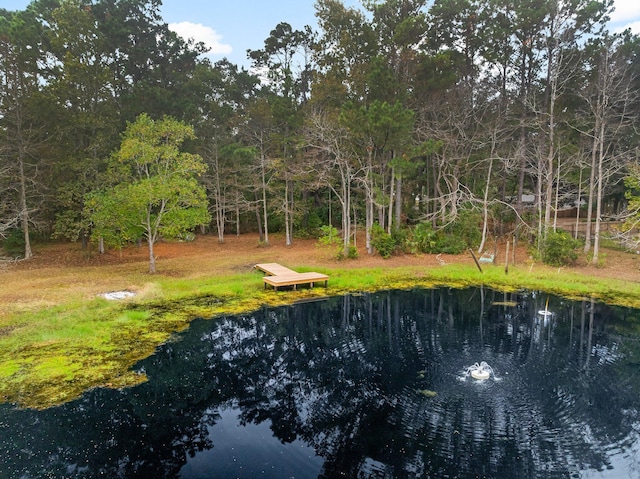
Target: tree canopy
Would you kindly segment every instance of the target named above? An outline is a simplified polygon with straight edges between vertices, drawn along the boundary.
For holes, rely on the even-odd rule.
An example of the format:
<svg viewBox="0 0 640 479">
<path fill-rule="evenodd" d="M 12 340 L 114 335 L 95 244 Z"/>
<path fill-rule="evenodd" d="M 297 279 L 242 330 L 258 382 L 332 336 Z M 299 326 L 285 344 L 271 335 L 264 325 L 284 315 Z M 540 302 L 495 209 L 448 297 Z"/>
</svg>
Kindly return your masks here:
<svg viewBox="0 0 640 479">
<path fill-rule="evenodd" d="M 339 226 L 343 238 L 341 254 L 351 254 L 358 231 L 365 230 L 368 253 L 374 253 L 371 234 L 376 229 L 394 237 L 396 247 L 414 251 L 423 242 L 414 236 L 429 229 L 445 238 L 448 227 L 483 231 L 481 243 L 463 246 L 482 249 L 487 236 L 519 235 L 543 248 L 549 233 L 561 227 L 559 216 L 572 214 L 574 236 L 582 232 L 585 248 L 597 263 L 603 217 L 623 219 L 628 212 L 623 180 L 638 159 L 639 41 L 631 32 L 610 33 L 605 26 L 612 7 L 609 0 L 454 1 L 362 0 L 360 8 L 348 7 L 338 0 L 316 1 L 317 28 L 293 29 L 284 17 L 260 46 L 246 52 L 253 67 L 248 71 L 224 59 L 214 64 L 203 55 L 204 46 L 177 36 L 161 18 L 158 0 L 34 0 L 25 11 L 0 11 L 0 236 L 19 230 L 26 258 L 31 255 L 29 231 L 82 241 L 99 237 L 108 244 L 121 245 L 145 236 L 151 246 L 162 237 L 174 237 L 197 225 L 216 232 L 221 243 L 227 226 L 236 232 L 259 231 L 262 242 L 269 242 L 269 232 L 283 232 L 288 245 L 299 235 L 319 235 L 323 226 Z M 211 222 L 204 209 L 214 212 Z"/>
<path fill-rule="evenodd" d="M 199 183 L 197 177 L 205 171 L 206 166 L 198 155 L 182 152 L 179 148 L 185 140 L 194 137 L 192 128 L 171 118 L 155 121 L 144 113 L 133 123 L 128 125 L 119 150 L 112 155 L 105 179 L 114 186 L 94 191 L 88 198 L 87 208 L 93 236 L 117 246 L 145 237 L 149 250 L 149 272 L 155 273 L 154 243 L 161 237 L 171 239 L 181 238 L 193 228 L 210 220 L 204 187 Z"/>
</svg>

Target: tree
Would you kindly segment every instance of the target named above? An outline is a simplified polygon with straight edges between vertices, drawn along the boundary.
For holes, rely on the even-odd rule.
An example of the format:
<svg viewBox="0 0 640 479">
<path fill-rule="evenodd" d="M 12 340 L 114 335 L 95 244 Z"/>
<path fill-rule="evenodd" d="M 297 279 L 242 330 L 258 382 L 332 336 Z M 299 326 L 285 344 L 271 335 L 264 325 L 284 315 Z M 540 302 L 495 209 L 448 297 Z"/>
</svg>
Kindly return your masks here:
<svg viewBox="0 0 640 479">
<path fill-rule="evenodd" d="M 636 56 L 632 46 L 638 44 L 623 36 L 606 36 L 599 42 L 594 42 L 590 68 L 591 79 L 588 86 L 579 95 L 585 103 L 590 120 L 590 131 L 583 132 L 591 144 L 591 172 L 587 216 L 587 226 L 584 252 L 588 252 L 591 246 L 591 228 L 592 208 L 595 201 L 595 229 L 593 237 L 593 250 L 592 263 L 597 266 L 599 260 L 600 228 L 605 184 L 635 153 L 629 146 L 627 138 L 633 135 L 633 124 L 637 119 L 637 113 L 634 106 L 638 99 L 637 91 L 633 87 L 636 80 L 629 61 Z"/>
<path fill-rule="evenodd" d="M 240 208 L 248 203 L 245 197 L 247 193 L 247 180 L 246 173 L 249 163 L 258 155 L 250 149 L 238 143 L 237 134 L 244 124 L 245 110 L 249 102 L 255 95 L 256 86 L 259 82 L 258 78 L 230 63 L 226 60 L 221 60 L 213 65 L 203 62 L 197 69 L 198 83 L 200 90 L 199 97 L 200 119 L 195 127 L 198 139 L 198 151 L 210 170 L 203 176 L 214 216 L 219 242 L 224 243 L 225 224 L 230 211 L 235 209 L 236 232 L 240 231 Z"/>
<path fill-rule="evenodd" d="M 97 187 L 99 172 L 104 170 L 104 160 L 117 144 L 117 133 L 121 125 L 113 92 L 117 90 L 115 80 L 110 70 L 113 59 L 112 45 L 100 30 L 94 13 L 84 0 L 65 0 L 49 12 L 43 12 L 49 49 L 50 64 L 44 90 L 49 101 L 50 115 L 57 120 L 48 127 L 58 138 L 51 168 L 54 179 L 52 186 L 58 203 L 54 236 L 65 237 L 74 241 L 81 236 L 84 246 L 88 238 L 87 225 L 83 222 L 82 213 L 84 206 L 82 202 L 87 193 Z"/>
<path fill-rule="evenodd" d="M 391 105 L 385 101 L 373 100 L 367 108 L 348 103 L 343 107 L 340 117 L 341 125 L 347 129 L 353 142 L 360 143 L 358 150 L 362 151 L 366 150 L 367 154 L 358 155 L 361 159 L 363 174 L 361 180 L 365 193 L 366 246 L 370 254 L 374 251 L 371 245 L 371 231 L 374 221 L 374 206 L 379 206 L 379 225 L 384 226 L 383 201 L 376 201 L 376 197 L 382 198 L 384 194 L 384 186 L 377 183 L 376 179 L 385 178 L 385 170 L 389 164 L 391 168 L 389 178 L 387 231 L 391 233 L 392 225 L 400 227 L 402 188 L 402 180 L 405 173 L 413 168 L 409 160 L 410 140 L 414 117 L 413 111 L 404 108 L 398 100 Z M 395 197 L 395 218 L 392 207 Z M 378 164 L 373 164 L 376 158 L 381 159 Z"/>
<path fill-rule="evenodd" d="M 257 98 L 247 108 L 247 120 L 242 132 L 245 141 L 254 149 L 256 161 L 251 165 L 250 176 L 254 192 L 254 199 L 256 206 L 256 218 L 260 235 L 260 242 L 269 245 L 269 211 L 268 192 L 273 174 L 273 162 L 268 155 L 272 145 L 274 127 L 272 113 L 267 100 L 263 98 Z"/>
<path fill-rule="evenodd" d="M 340 124 L 339 119 L 322 111 L 316 111 L 309 115 L 308 123 L 305 129 L 305 137 L 308 147 L 307 154 L 317 166 L 316 172 L 319 183 L 330 188 L 340 202 L 342 211 L 342 224 L 343 246 L 342 252 L 346 258 L 350 250 L 354 225 L 352 221 L 353 201 L 353 183 L 360 173 L 358 166 L 354 161 L 353 145 L 348 130 Z"/>
<path fill-rule="evenodd" d="M 636 250 L 640 245 L 637 232 L 640 224 L 640 165 L 633 163 L 628 166 L 628 173 L 624 180 L 625 188 L 626 186 L 625 196 L 628 202 L 627 209 L 627 216 L 624 225 L 624 233 L 627 246 Z"/>
<path fill-rule="evenodd" d="M 124 119 L 128 121 L 145 112 L 154 116 L 170 115 L 181 120 L 191 122 L 199 104 L 199 89 L 192 82 L 200 54 L 206 52 L 206 48 L 203 44 L 185 40 L 169 29 L 168 24 L 164 22 L 160 14 L 161 0 L 99 0 L 87 7 L 96 18 L 99 30 L 107 40 L 111 48 L 111 67 L 114 80 L 114 95 Z"/>
<path fill-rule="evenodd" d="M 213 204 L 212 205 L 219 243 L 224 243 L 225 226 L 228 219 L 228 212 L 235 209 L 236 234 L 239 234 L 240 210 L 241 206 L 247 202 L 244 197 L 247 189 L 246 177 L 244 173 L 257 155 L 255 150 L 251 147 L 246 147 L 236 143 L 232 143 L 222 146 L 217 145 L 212 139 L 207 152 L 209 171 L 207 175 L 209 195 Z"/>
<path fill-rule="evenodd" d="M 194 138 L 193 128 L 168 117 L 156 122 L 144 113 L 126 129 L 120 149 L 111 157 L 108 176 L 114 186 L 93 193 L 87 202 L 89 215 L 94 227 L 92 237 L 104 238 L 107 243 L 119 245 L 142 236 L 146 238 L 149 250 L 149 273 L 155 273 L 154 245 L 160 237 L 178 238 L 191 229 L 210 220 L 204 188 L 198 184 L 197 176 L 205 171 L 206 166 L 198 155 L 182 152 L 179 148 L 185 140 Z"/>
<path fill-rule="evenodd" d="M 42 135 L 38 128 L 35 101 L 38 91 L 39 77 L 37 63 L 43 59 L 39 46 L 40 31 L 32 10 L 13 13 L 0 9 L 0 139 L 2 146 L 0 153 L 0 179 L 6 179 L 6 190 L 3 184 L 0 199 L 3 205 L 0 211 L 0 231 L 19 225 L 24 237 L 24 258 L 29 259 L 32 255 L 30 236 L 30 226 L 32 219 L 34 195 L 38 189 L 36 179 L 38 172 L 37 149 L 41 143 Z"/>
<path fill-rule="evenodd" d="M 538 225 L 539 237 L 545 238 L 550 225 L 553 196 L 554 172 L 554 161 L 557 157 L 559 148 L 558 129 L 559 117 L 557 107 L 562 94 L 567 90 L 569 83 L 577 73 L 575 56 L 577 52 L 578 44 L 582 37 L 592 33 L 598 24 L 602 25 L 605 16 L 607 5 L 603 3 L 580 0 L 565 2 L 555 0 L 549 3 L 549 16 L 545 32 L 547 38 L 545 47 L 546 73 L 544 80 L 545 86 L 543 108 L 540 117 L 542 131 L 546 132 L 542 139 L 544 144 L 541 148 L 546 155 L 546 159 L 540 158 L 539 172 L 540 176 L 539 182 L 544 185 L 544 222 Z"/>
<path fill-rule="evenodd" d="M 294 30 L 286 23 L 279 23 L 265 41 L 264 50 L 251 50 L 247 53 L 253 61 L 255 70 L 266 72 L 268 89 L 268 103 L 273 126 L 270 136 L 271 147 L 269 153 L 277 176 L 284 186 L 282 208 L 284 215 L 286 245 L 290 246 L 293 241 L 293 233 L 294 203 L 293 199 L 295 162 L 300 159 L 296 147 L 302 122 L 300 106 L 307 101 L 310 91 L 309 85 L 312 74 L 311 65 L 311 51 L 313 40 L 311 29 L 307 26 L 304 31 Z"/>
</svg>

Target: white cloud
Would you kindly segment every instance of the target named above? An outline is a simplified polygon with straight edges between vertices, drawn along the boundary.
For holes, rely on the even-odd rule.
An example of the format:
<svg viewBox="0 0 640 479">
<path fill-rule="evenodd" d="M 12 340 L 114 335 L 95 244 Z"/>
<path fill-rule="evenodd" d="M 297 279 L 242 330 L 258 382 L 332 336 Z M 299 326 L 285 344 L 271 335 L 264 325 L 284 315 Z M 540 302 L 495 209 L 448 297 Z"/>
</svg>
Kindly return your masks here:
<svg viewBox="0 0 640 479">
<path fill-rule="evenodd" d="M 168 25 L 170 29 L 185 39 L 192 39 L 198 42 L 204 43 L 210 50 L 207 55 L 229 55 L 232 51 L 232 46 L 222 42 L 222 36 L 210 27 L 200 24 L 189 22 L 180 22 L 178 23 L 171 23 Z"/>
<path fill-rule="evenodd" d="M 640 34 L 640 2 L 637 0 L 614 0 L 615 11 L 611 15 L 611 19 L 609 23 L 609 28 L 614 32 L 621 32 L 629 28 L 633 34 Z"/>
<path fill-rule="evenodd" d="M 640 2 L 637 0 L 615 0 L 614 5 L 615 9 L 611 16 L 612 23 L 623 23 L 627 24 L 640 19 Z"/>
<path fill-rule="evenodd" d="M 610 23 L 609 28 L 614 33 L 620 33 L 628 29 L 634 34 L 640 35 L 640 20 L 634 21 L 628 21 L 626 22 L 622 20 L 616 23 Z"/>
<path fill-rule="evenodd" d="M 625 24 L 623 28 L 620 28 L 620 31 L 627 30 L 625 29 L 630 29 L 632 33 L 637 34 L 635 35 L 640 35 L 640 20 L 637 21 Z"/>
</svg>

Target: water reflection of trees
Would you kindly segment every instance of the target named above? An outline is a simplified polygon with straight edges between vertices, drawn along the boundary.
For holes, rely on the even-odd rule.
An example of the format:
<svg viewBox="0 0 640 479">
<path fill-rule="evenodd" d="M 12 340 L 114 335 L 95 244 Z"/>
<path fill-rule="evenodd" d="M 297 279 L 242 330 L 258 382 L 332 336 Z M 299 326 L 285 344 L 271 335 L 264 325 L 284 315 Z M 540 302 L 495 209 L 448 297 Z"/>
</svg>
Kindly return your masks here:
<svg viewBox="0 0 640 479">
<path fill-rule="evenodd" d="M 627 358 L 638 348 L 615 333 L 622 311 L 601 305 L 550 298 L 551 317 L 541 317 L 547 298 L 535 293 L 505 294 L 483 289 L 455 290 L 442 289 L 342 297 L 290 307 L 261 310 L 251 315 L 195 322 L 189 332 L 140 365 L 152 380 L 139 387 L 121 392 L 97 391 L 72 404 L 42 412 L 1 412 L 0 427 L 11 430 L 12 443 L 2 447 L 14 455 L 1 469 L 16 472 L 15 477 L 153 477 L 175 477 L 189 455 L 216 446 L 209 429 L 218 421 L 217 410 L 230 404 L 240 409 L 243 423 L 269 423 L 274 435 L 286 444 L 300 438 L 325 459 L 323 477 L 539 477 L 566 477 L 585 468 L 603 469 L 609 466 L 607 448 L 630 437 L 638 407 L 638 380 L 629 379 Z M 483 359 L 492 365 L 502 381 L 482 385 L 459 380 L 463 368 Z"/>
</svg>

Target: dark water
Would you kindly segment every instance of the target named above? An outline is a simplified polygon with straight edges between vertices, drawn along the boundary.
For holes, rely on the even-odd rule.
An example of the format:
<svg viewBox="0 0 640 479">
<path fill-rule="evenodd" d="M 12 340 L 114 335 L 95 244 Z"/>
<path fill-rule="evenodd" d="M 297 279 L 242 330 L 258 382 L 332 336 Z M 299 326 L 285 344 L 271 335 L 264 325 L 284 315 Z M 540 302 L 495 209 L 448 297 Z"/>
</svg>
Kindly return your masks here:
<svg viewBox="0 0 640 479">
<path fill-rule="evenodd" d="M 548 307 L 553 315 L 543 316 L 547 296 L 529 293 L 507 295 L 484 289 L 453 290 L 439 289 L 339 297 L 281 308 L 261 310 L 249 315 L 195 321 L 190 328 L 137 366 L 149 376 L 148 383 L 124 391 L 94 390 L 72 403 L 38 412 L 0 405 L 0 478 L 415 478 L 640 478 L 640 312 L 583 301 L 573 302 L 551 296 Z M 495 377 L 482 383 L 465 376 L 465 368 L 484 360 L 494 369 Z"/>
</svg>

